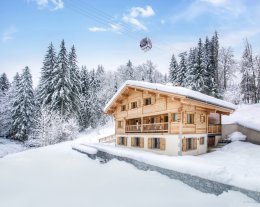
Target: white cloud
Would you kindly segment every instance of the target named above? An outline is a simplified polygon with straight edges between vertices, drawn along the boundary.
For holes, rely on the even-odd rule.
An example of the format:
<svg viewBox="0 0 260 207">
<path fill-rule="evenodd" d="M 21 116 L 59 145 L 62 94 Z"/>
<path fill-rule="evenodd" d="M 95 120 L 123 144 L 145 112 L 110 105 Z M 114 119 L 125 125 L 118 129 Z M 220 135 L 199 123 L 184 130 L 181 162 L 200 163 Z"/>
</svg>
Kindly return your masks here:
<svg viewBox="0 0 260 207">
<path fill-rule="evenodd" d="M 154 16 L 155 14 L 155 13 L 151 6 L 147 5 L 149 6 L 144 7 L 146 8 L 138 7 L 132 7 L 131 9 L 130 16 L 134 18 L 139 17 L 137 16 L 146 17 Z"/>
<path fill-rule="evenodd" d="M 134 26 L 135 29 L 140 30 L 147 30 L 146 26 L 143 24 L 137 19 L 132 17 L 124 16 L 123 19 L 124 22 L 129 23 L 133 26 Z"/>
<path fill-rule="evenodd" d="M 95 32 L 104 32 L 108 30 L 106 28 L 96 27 L 92 27 L 88 29 L 90 30 L 88 31 Z"/>
<path fill-rule="evenodd" d="M 6 29 L 2 35 L 2 41 L 5 42 L 13 39 L 14 37 L 14 35 L 17 31 L 15 27 L 14 26 L 10 26 L 10 27 Z"/>
<path fill-rule="evenodd" d="M 63 0 L 28 0 L 28 2 L 35 2 L 39 7 L 40 8 L 50 8 L 52 10 L 57 10 L 62 9 L 64 8 L 64 4 Z"/>
<path fill-rule="evenodd" d="M 147 30 L 147 27 L 143 24 L 139 18 L 147 18 L 155 15 L 155 13 L 151 6 L 147 5 L 149 6 L 143 7 L 132 7 L 130 11 L 127 15 L 123 15 L 123 16 L 122 20 L 127 23 L 131 24 L 134 28 L 134 29 L 139 30 Z"/>
</svg>

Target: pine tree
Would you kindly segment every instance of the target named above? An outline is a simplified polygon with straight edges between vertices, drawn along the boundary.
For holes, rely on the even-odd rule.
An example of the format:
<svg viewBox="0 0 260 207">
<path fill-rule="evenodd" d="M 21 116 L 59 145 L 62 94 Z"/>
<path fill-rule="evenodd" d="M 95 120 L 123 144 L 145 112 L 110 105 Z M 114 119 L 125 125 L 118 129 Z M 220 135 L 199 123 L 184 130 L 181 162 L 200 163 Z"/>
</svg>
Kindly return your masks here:
<svg viewBox="0 0 260 207">
<path fill-rule="evenodd" d="M 16 80 L 18 84 L 18 89 L 16 99 L 14 105 L 14 112 L 12 118 L 13 122 L 12 127 L 13 125 L 13 130 L 12 130 L 14 138 L 23 141 L 27 140 L 30 132 L 31 127 L 33 123 L 34 113 L 34 107 L 35 105 L 34 100 L 34 96 L 32 84 L 32 76 L 31 76 L 29 68 L 26 66 L 23 70 L 20 80 Z"/>
<path fill-rule="evenodd" d="M 43 104 L 44 106 L 48 106 L 51 104 L 52 100 L 52 96 L 54 92 L 54 83 L 53 85 L 54 72 L 56 64 L 56 53 L 52 43 L 51 42 L 46 53 L 45 58 L 43 62 L 43 66 L 41 70 L 41 74 L 40 83 L 38 89 L 37 95 L 37 99 L 39 102 L 39 104 Z"/>
<path fill-rule="evenodd" d="M 126 65 L 126 66 L 125 72 L 126 80 L 134 80 L 135 79 L 134 76 L 134 70 L 132 62 L 129 60 Z"/>
<path fill-rule="evenodd" d="M 176 83 L 181 86 L 185 86 L 186 85 L 186 81 L 184 80 L 186 80 L 187 70 L 187 52 L 183 52 L 179 54 L 180 60 L 178 70 L 176 74 L 177 75 L 176 79 Z"/>
<path fill-rule="evenodd" d="M 10 82 L 9 82 L 7 77 L 5 73 L 3 73 L 0 77 L 0 93 L 1 93 L 5 94 L 9 88 L 10 86 Z"/>
<path fill-rule="evenodd" d="M 195 48 L 191 48 L 189 52 L 187 63 L 187 73 L 185 81 L 186 85 L 185 83 L 186 87 L 187 87 L 193 90 L 197 89 L 196 88 L 195 82 L 196 66 L 196 61 L 197 49 Z"/>
<path fill-rule="evenodd" d="M 241 67 L 242 79 L 240 85 L 241 89 L 241 93 L 243 96 L 242 100 L 246 103 L 256 103 L 257 100 L 256 96 L 256 90 L 255 75 L 253 65 L 252 49 L 250 44 L 246 41 L 244 50 L 241 62 Z"/>
<path fill-rule="evenodd" d="M 74 45 L 73 45 L 69 54 L 68 59 L 69 75 L 71 86 L 70 96 L 72 109 L 71 113 L 73 114 L 77 114 L 77 117 L 79 117 L 80 110 L 79 105 L 80 107 L 80 87 L 81 89 L 80 80 L 79 69 L 77 65 L 77 58 L 76 51 Z"/>
<path fill-rule="evenodd" d="M 50 109 L 55 112 L 60 113 L 61 117 L 68 118 L 72 110 L 71 97 L 72 86 L 71 85 L 69 68 L 68 63 L 67 51 L 65 46 L 65 42 L 63 39 L 60 46 L 60 50 L 57 59 L 57 63 L 55 67 L 54 72 L 53 82 L 51 87 L 54 88 L 54 92 L 51 98 L 52 102 L 51 103 Z"/>
<path fill-rule="evenodd" d="M 257 100 L 259 104 L 260 102 L 260 58 L 258 55 L 255 59 L 256 68 L 257 78 L 257 90 L 256 88 L 257 94 Z"/>
<path fill-rule="evenodd" d="M 169 81 L 174 84 L 176 84 L 177 78 L 178 78 L 177 76 L 177 72 L 179 69 L 179 67 L 175 57 L 173 53 L 171 60 L 169 70 Z"/>
</svg>

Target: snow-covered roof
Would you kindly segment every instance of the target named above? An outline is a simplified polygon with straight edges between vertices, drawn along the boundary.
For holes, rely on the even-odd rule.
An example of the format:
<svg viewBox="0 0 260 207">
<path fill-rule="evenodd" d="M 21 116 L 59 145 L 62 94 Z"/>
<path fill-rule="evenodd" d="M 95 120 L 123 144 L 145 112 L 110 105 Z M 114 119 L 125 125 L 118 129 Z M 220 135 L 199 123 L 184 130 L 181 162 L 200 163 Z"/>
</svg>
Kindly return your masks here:
<svg viewBox="0 0 260 207">
<path fill-rule="evenodd" d="M 163 92 L 171 93 L 173 94 L 185 96 L 189 98 L 204 102 L 208 104 L 212 104 L 218 106 L 234 110 L 238 107 L 235 105 L 229 102 L 218 99 L 190 89 L 179 86 L 165 85 L 157 83 L 153 83 L 141 81 L 135 81 L 129 80 L 124 83 L 107 104 L 104 109 L 105 113 L 114 101 L 121 93 L 126 86 L 136 87 L 140 87 L 146 89 L 155 90 Z"/>
</svg>

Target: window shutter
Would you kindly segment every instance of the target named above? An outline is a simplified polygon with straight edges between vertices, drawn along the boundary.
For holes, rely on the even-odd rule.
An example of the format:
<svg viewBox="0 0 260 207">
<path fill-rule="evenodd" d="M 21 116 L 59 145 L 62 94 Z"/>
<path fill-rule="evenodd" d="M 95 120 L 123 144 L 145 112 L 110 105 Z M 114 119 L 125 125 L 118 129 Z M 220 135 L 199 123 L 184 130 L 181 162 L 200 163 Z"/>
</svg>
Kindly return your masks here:
<svg viewBox="0 0 260 207">
<path fill-rule="evenodd" d="M 152 147 L 152 139 L 150 138 L 148 138 L 148 148 L 151 149 Z"/>
<path fill-rule="evenodd" d="M 151 104 L 155 104 L 155 97 L 153 95 L 151 98 Z"/>
<path fill-rule="evenodd" d="M 160 138 L 160 150 L 165 150 L 165 138 Z"/>
<path fill-rule="evenodd" d="M 197 148 L 197 138 L 193 138 L 193 150 L 196 150 Z"/>
<path fill-rule="evenodd" d="M 131 146 L 134 146 L 134 139 L 135 138 L 131 137 Z"/>
<path fill-rule="evenodd" d="M 137 103 L 137 107 L 140 107 L 141 105 L 141 100 L 138 100 Z"/>
<path fill-rule="evenodd" d="M 181 118 L 182 113 L 181 115 L 181 113 L 177 113 L 177 121 L 180 122 Z"/>
<path fill-rule="evenodd" d="M 118 137 L 117 138 L 117 145 L 120 145 L 120 139 L 122 138 Z"/>
<path fill-rule="evenodd" d="M 186 124 L 187 122 L 187 113 L 185 112 L 183 112 L 184 116 L 183 114 L 183 123 Z"/>
<path fill-rule="evenodd" d="M 129 108 L 129 104 L 124 105 L 126 106 L 126 110 L 130 109 Z"/>
<path fill-rule="evenodd" d="M 144 138 L 140 138 L 140 147 L 143 148 L 144 148 Z"/>
<path fill-rule="evenodd" d="M 185 152 L 186 150 L 186 142 L 187 142 L 186 138 L 183 138 L 182 141 L 182 151 Z"/>
<path fill-rule="evenodd" d="M 124 145 L 127 146 L 127 137 L 124 137 Z"/>
</svg>

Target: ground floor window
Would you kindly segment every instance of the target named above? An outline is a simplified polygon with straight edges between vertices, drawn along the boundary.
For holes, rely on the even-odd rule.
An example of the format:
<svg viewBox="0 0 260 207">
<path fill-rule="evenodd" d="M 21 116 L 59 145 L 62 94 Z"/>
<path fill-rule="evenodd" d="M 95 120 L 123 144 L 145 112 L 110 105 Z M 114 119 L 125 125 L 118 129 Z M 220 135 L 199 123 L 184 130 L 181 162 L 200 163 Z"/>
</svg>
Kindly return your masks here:
<svg viewBox="0 0 260 207">
<path fill-rule="evenodd" d="M 197 148 L 197 138 L 183 138 L 182 143 L 182 151 L 196 150 Z"/>
<path fill-rule="evenodd" d="M 148 138 L 148 148 L 151 149 L 156 149 L 165 150 L 165 138 Z"/>
<path fill-rule="evenodd" d="M 126 147 L 127 143 L 127 137 L 118 137 L 117 140 L 117 144 L 120 145 L 125 145 Z"/>
<path fill-rule="evenodd" d="M 144 138 L 138 137 L 132 137 L 131 140 L 131 146 L 135 147 L 139 147 L 143 148 L 144 146 Z"/>
</svg>

